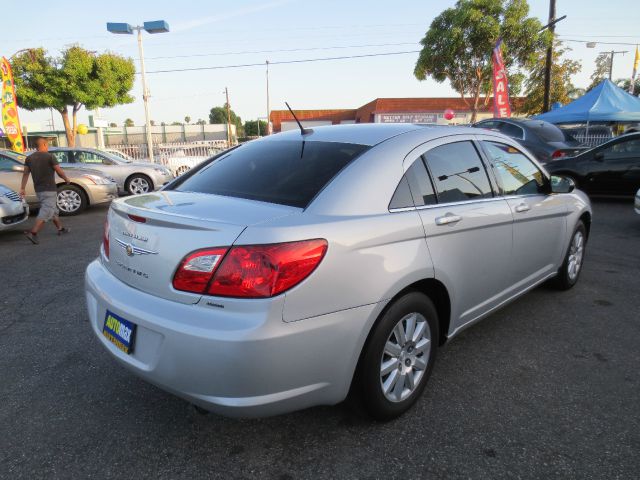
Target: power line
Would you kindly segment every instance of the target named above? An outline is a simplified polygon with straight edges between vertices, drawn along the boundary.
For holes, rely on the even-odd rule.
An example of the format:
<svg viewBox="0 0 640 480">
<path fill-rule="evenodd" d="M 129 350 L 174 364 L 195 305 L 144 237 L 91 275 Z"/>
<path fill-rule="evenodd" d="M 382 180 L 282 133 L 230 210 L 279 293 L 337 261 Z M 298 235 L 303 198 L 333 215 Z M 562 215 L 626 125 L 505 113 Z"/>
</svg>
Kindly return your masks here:
<svg viewBox="0 0 640 480">
<path fill-rule="evenodd" d="M 639 42 L 632 43 L 618 42 L 611 42 L 595 41 L 597 42 L 584 40 L 571 39 L 567 39 L 563 38 L 562 41 L 565 42 L 569 42 L 582 43 L 586 44 L 589 43 L 593 43 L 605 45 L 620 45 L 633 46 L 638 45 Z"/>
<path fill-rule="evenodd" d="M 332 57 L 283 61 L 270 61 L 269 65 L 280 64 L 287 64 L 306 63 L 324 61 L 340 60 L 349 59 L 374 57 L 400 55 L 420 52 L 420 50 L 394 52 L 356 55 Z M 154 73 L 162 73 L 181 72 L 222 69 L 252 67 L 261 66 L 265 66 L 264 61 L 259 63 L 243 64 L 219 66 L 198 67 L 149 71 L 145 73 L 149 74 Z"/>
<path fill-rule="evenodd" d="M 376 47 L 412 45 L 416 45 L 418 42 L 401 42 L 399 43 L 365 44 L 357 45 L 350 45 L 322 47 L 297 48 L 289 49 L 256 50 L 248 51 L 224 52 L 215 52 L 199 54 L 176 55 L 172 56 L 164 56 L 146 57 L 146 59 L 163 59 L 186 58 L 214 56 L 239 55 L 248 54 L 271 53 L 321 50 L 342 49 L 353 48 Z"/>
</svg>

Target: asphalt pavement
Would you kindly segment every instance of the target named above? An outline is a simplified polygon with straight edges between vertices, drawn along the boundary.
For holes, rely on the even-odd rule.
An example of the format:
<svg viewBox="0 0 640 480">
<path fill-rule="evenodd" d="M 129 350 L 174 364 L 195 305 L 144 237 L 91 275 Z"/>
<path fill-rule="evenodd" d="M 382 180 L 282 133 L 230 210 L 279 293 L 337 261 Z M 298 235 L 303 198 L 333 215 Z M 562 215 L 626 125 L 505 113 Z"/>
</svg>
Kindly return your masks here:
<svg viewBox="0 0 640 480">
<path fill-rule="evenodd" d="M 48 225 L 38 246 L 31 245 L 19 231 L 0 233 L 0 478 L 223 478 L 228 479 L 391 478 L 588 478 L 625 479 L 638 478 L 640 466 L 640 216 L 635 214 L 630 201 L 596 201 L 591 235 L 581 279 L 575 288 L 564 293 L 542 286 L 469 329 L 442 349 L 425 393 L 414 408 L 394 422 L 375 423 L 355 413 L 347 406 L 320 407 L 267 419 L 242 420 L 199 414 L 186 402 L 140 380 L 117 365 L 94 338 L 87 321 L 83 285 L 84 268 L 98 254 L 106 208 L 95 208 L 65 221 L 72 233 L 58 238 Z"/>
</svg>

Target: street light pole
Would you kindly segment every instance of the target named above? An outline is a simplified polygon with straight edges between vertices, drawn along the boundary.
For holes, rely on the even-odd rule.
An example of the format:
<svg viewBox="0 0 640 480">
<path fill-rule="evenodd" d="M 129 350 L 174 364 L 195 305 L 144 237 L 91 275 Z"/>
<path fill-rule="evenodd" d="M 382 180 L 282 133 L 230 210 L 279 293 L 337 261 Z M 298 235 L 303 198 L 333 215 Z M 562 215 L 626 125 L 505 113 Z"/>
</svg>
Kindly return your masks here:
<svg viewBox="0 0 640 480">
<path fill-rule="evenodd" d="M 143 92 L 143 99 L 145 115 L 145 127 L 147 147 L 149 156 L 149 161 L 153 163 L 155 162 L 153 150 L 153 140 L 151 131 L 151 127 L 149 109 L 149 92 L 146 77 L 142 36 L 142 31 L 143 27 L 138 26 L 133 29 L 137 30 L 137 37 L 140 61 Z"/>
<path fill-rule="evenodd" d="M 146 74 L 142 38 L 142 29 L 150 34 L 163 33 L 169 32 L 169 25 L 163 20 L 144 22 L 142 26 L 132 26 L 126 23 L 117 23 L 107 22 L 107 31 L 116 34 L 131 34 L 137 30 L 137 36 L 140 60 L 144 107 L 145 113 L 145 127 L 147 147 L 150 161 L 154 163 L 153 146 L 153 142 L 151 130 L 151 123 L 148 104 L 149 100 L 149 91 L 146 79 Z"/>
</svg>

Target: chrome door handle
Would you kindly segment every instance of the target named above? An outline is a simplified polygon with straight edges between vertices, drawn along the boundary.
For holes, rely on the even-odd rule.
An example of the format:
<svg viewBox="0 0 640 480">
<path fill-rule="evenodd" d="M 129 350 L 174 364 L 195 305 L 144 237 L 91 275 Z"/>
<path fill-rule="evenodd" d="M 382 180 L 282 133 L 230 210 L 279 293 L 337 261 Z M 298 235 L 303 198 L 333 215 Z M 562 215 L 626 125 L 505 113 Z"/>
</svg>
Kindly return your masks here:
<svg viewBox="0 0 640 480">
<path fill-rule="evenodd" d="M 520 204 L 515 207 L 515 211 L 519 213 L 525 212 L 530 210 L 530 206 L 527 204 L 523 203 L 521 204 Z"/>
<path fill-rule="evenodd" d="M 450 214 L 452 213 L 448 213 L 443 216 L 439 217 L 438 216 L 435 220 L 436 225 L 440 226 L 443 225 L 454 224 L 462 220 L 462 217 L 458 215 Z"/>
</svg>

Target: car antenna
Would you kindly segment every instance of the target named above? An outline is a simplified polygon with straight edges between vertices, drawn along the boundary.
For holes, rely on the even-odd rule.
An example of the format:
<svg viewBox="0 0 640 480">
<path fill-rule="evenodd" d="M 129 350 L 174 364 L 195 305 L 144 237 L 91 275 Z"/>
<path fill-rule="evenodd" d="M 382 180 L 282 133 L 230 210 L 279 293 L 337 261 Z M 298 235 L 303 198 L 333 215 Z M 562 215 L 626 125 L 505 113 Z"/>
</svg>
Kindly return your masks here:
<svg viewBox="0 0 640 480">
<path fill-rule="evenodd" d="M 304 135 L 308 134 L 313 133 L 313 129 L 305 129 L 287 102 L 285 102 L 286 105 L 289 110 L 296 121 L 301 131 L 301 134 Z"/>
</svg>

